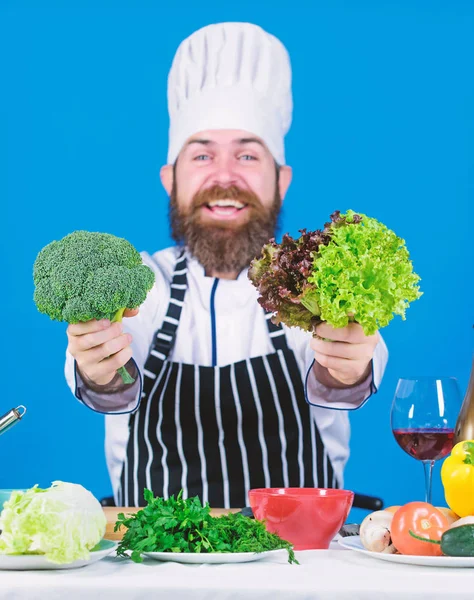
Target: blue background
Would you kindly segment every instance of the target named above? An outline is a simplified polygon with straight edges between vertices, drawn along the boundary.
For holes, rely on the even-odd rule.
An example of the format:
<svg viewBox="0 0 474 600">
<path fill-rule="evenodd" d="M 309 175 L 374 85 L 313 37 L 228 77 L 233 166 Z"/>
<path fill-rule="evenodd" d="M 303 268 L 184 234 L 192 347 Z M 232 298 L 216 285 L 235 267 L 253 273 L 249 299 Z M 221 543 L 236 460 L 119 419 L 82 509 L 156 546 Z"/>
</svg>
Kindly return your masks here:
<svg viewBox="0 0 474 600">
<path fill-rule="evenodd" d="M 380 392 L 360 410 L 352 413 L 351 457 L 346 472 L 346 488 L 382 496 L 388 505 L 423 498 L 422 466 L 402 452 L 391 435 L 389 411 L 397 379 L 405 373 L 457 376 L 463 394 L 467 387 L 473 347 L 473 242 L 474 82 L 471 71 L 474 54 L 474 3 L 470 1 L 423 1 L 240 2 L 230 7 L 223 2 L 57 2 L 0 1 L 0 55 L 8 57 L 1 68 L 1 122 L 0 191 L 2 199 L 1 243 L 3 309 L 0 414 L 23 402 L 29 413 L 20 424 L 0 438 L 0 487 L 46 486 L 56 479 L 80 482 L 100 498 L 111 493 L 103 450 L 103 418 L 80 405 L 71 395 L 63 377 L 66 327 L 38 313 L 33 303 L 32 265 L 38 251 L 47 243 L 77 229 L 102 230 L 126 237 L 141 250 L 156 251 L 170 244 L 167 219 L 167 197 L 159 182 L 159 168 L 166 161 L 168 120 L 166 101 L 166 76 L 179 42 L 200 27 L 216 21 L 253 21 L 281 39 L 290 52 L 293 68 L 295 113 L 286 145 L 287 160 L 294 168 L 294 180 L 285 203 L 283 231 L 320 227 L 333 210 L 352 208 L 378 218 L 405 238 L 425 295 L 408 310 L 406 322 L 397 317 L 383 332 L 391 356 Z M 434 477 L 434 503 L 444 503 L 437 464 Z"/>
</svg>

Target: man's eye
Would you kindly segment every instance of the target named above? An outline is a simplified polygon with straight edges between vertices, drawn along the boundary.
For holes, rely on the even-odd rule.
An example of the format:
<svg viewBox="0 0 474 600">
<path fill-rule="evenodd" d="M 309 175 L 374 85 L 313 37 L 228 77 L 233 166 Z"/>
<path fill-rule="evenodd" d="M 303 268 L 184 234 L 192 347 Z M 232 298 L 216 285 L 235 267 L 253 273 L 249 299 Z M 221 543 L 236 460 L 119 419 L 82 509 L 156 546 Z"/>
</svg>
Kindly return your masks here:
<svg viewBox="0 0 474 600">
<path fill-rule="evenodd" d="M 210 158 L 209 155 L 201 154 L 203 155 L 200 155 L 196 156 L 193 160 L 197 161 L 201 161 L 206 160 Z"/>
<path fill-rule="evenodd" d="M 243 159 L 246 161 L 254 161 L 258 159 L 255 156 L 246 154 L 248 155 L 242 155 L 238 158 Z"/>
</svg>

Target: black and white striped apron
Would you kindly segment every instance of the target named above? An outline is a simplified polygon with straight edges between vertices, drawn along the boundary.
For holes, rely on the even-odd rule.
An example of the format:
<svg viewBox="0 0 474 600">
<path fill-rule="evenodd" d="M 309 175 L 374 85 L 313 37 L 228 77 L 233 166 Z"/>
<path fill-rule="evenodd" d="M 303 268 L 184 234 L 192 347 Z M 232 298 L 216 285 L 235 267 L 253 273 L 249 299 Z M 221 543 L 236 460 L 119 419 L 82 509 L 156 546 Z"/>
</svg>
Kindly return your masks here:
<svg viewBox="0 0 474 600">
<path fill-rule="evenodd" d="M 275 352 L 221 367 L 178 363 L 168 360 L 176 334 L 187 287 L 187 263 L 183 252 L 177 260 L 171 286 L 171 298 L 162 326 L 156 333 L 144 369 L 144 382 L 140 406 L 130 417 L 127 449 L 116 500 L 119 506 L 144 506 L 143 489 L 149 488 L 157 495 L 167 498 L 183 489 L 185 497 L 197 496 L 214 507 L 231 508 L 248 506 L 248 489 L 266 487 L 338 487 L 331 463 L 305 398 L 302 379 L 293 351 L 288 347 L 283 328 L 271 323 L 271 314 L 265 314 L 268 330 Z"/>
</svg>

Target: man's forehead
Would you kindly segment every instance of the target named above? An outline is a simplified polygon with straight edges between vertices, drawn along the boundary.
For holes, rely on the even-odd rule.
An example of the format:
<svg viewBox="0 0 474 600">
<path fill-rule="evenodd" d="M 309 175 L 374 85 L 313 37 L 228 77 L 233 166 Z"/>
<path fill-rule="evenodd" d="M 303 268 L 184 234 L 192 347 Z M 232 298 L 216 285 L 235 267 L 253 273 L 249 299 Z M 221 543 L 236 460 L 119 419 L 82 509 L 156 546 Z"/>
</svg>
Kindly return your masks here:
<svg viewBox="0 0 474 600">
<path fill-rule="evenodd" d="M 184 148 L 198 144 L 210 146 L 235 146 L 249 144 L 258 144 L 268 151 L 268 149 L 264 141 L 259 137 L 249 131 L 239 130 L 208 130 L 204 131 L 198 132 L 190 137 L 184 145 Z"/>
</svg>

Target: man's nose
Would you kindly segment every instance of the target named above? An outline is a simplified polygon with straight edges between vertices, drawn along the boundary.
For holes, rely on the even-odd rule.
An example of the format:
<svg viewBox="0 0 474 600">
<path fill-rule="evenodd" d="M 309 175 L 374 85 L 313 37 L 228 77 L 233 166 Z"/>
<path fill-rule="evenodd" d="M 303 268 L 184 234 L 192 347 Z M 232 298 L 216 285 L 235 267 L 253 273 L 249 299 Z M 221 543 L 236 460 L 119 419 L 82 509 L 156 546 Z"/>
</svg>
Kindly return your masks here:
<svg viewBox="0 0 474 600">
<path fill-rule="evenodd" d="M 223 187 L 227 187 L 236 184 L 238 179 L 236 172 L 234 167 L 235 167 L 233 159 L 230 157 L 223 156 L 214 161 L 215 169 L 213 176 L 213 182 L 215 185 L 219 185 Z"/>
</svg>

